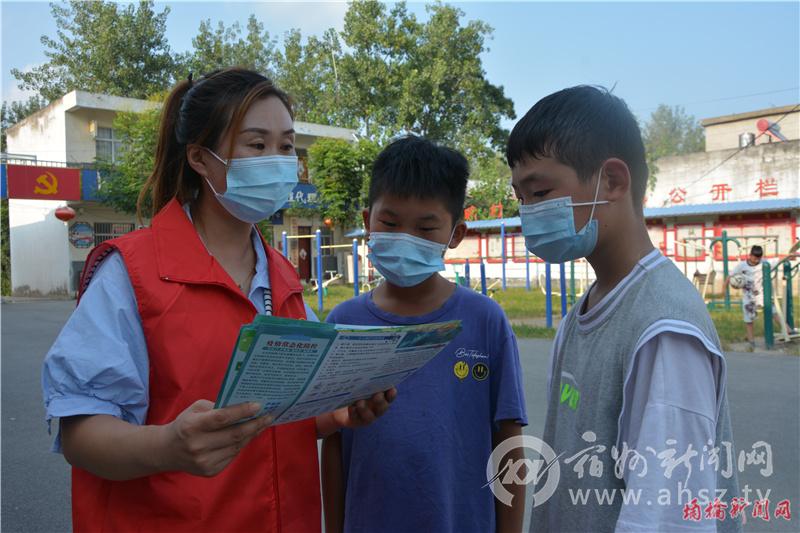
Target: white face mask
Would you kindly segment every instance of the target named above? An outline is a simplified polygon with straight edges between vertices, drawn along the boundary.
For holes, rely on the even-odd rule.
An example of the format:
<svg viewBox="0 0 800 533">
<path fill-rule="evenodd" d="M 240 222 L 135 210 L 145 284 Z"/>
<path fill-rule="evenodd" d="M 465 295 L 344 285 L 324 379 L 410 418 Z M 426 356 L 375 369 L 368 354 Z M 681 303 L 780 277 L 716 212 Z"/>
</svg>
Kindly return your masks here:
<svg viewBox="0 0 800 533">
<path fill-rule="evenodd" d="M 226 166 L 226 177 L 227 187 L 225 192 L 221 194 L 216 191 L 210 181 L 206 180 L 219 202 L 235 217 L 245 222 L 256 223 L 273 215 L 288 201 L 289 195 L 298 182 L 298 160 L 296 156 L 287 156 L 275 155 L 224 160 L 208 148 L 211 154 Z"/>
</svg>

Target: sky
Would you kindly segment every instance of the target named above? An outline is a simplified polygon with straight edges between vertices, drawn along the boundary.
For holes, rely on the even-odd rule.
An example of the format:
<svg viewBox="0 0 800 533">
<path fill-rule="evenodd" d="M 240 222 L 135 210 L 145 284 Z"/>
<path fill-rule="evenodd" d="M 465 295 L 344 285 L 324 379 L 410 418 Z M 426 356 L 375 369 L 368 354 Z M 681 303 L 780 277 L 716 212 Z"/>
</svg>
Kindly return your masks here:
<svg viewBox="0 0 800 533">
<path fill-rule="evenodd" d="M 495 29 L 482 58 L 488 81 L 504 87 L 506 95 L 514 101 L 518 119 L 539 99 L 562 88 L 585 83 L 614 87 L 614 93 L 625 99 L 638 118 L 644 122 L 659 104 L 679 105 L 698 119 L 779 106 L 800 103 L 800 1 L 775 3 L 605 2 L 449 2 L 465 12 L 464 20 L 482 19 Z M 158 11 L 169 5 L 167 37 L 173 51 L 188 51 L 201 19 L 222 20 L 227 26 L 237 20 L 244 26 L 250 13 L 255 14 L 273 36 L 279 37 L 292 28 L 298 28 L 305 34 L 320 34 L 329 27 L 341 29 L 347 4 L 338 2 L 188 2 L 156 2 Z M 2 99 L 11 100 L 26 98 L 9 71 L 13 68 L 26 69 L 47 61 L 40 35 L 55 35 L 56 27 L 46 2 L 1 2 L 0 11 L 2 18 Z M 421 19 L 426 19 L 425 3 L 409 2 L 407 7 Z M 509 129 L 515 121 L 510 119 L 502 124 Z"/>
</svg>

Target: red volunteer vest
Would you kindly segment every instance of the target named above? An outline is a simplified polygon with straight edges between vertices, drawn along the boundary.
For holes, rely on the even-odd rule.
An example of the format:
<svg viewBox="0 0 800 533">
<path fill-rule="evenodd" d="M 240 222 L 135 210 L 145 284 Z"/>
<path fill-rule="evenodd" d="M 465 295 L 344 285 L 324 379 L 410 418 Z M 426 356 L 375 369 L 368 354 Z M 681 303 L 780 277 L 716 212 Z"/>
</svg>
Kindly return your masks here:
<svg viewBox="0 0 800 533">
<path fill-rule="evenodd" d="M 149 407 L 146 424 L 167 424 L 198 399 L 215 400 L 241 325 L 252 321 L 257 311 L 215 259 L 209 255 L 178 201 L 173 199 L 152 221 L 152 226 L 103 243 L 89 255 L 81 277 L 80 294 L 85 290 L 93 272 L 107 254 L 115 250 L 121 253 L 134 290 L 146 340 L 149 360 Z M 249 443 L 223 472 L 209 479 L 180 472 L 171 472 L 123 482 L 106 480 L 74 467 L 72 479 L 73 531 L 210 532 L 320 532 L 320 488 L 315 421 L 311 419 L 268 429 Z M 266 244 L 274 315 L 300 319 L 306 318 L 300 283 L 290 262 Z"/>
</svg>

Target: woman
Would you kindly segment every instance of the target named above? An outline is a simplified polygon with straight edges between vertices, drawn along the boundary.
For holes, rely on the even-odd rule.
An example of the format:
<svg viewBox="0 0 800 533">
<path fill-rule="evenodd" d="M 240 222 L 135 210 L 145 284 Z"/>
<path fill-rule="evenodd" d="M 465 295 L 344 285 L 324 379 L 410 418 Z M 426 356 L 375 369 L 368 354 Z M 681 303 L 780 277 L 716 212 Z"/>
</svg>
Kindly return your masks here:
<svg viewBox="0 0 800 533">
<path fill-rule="evenodd" d="M 210 400 L 215 398 L 241 324 L 251 322 L 257 312 L 304 320 L 310 314 L 303 302 L 300 282 L 292 266 L 265 242 L 253 224 L 280 210 L 297 180 L 292 108 L 287 95 L 258 73 L 232 67 L 208 75 L 195 83 L 190 79 L 175 86 L 163 109 L 154 169 L 139 198 L 140 215 L 149 198 L 154 216 L 150 227 L 101 244 L 89 256 L 82 276 L 78 306 L 45 359 L 42 379 L 48 419 L 60 417 L 60 430 L 54 446 L 73 466 L 73 522 L 75 531 L 315 531 L 320 529 L 319 481 L 316 439 L 345 426 L 365 425 L 384 412 L 396 393 L 392 390 L 353 406 L 309 420 L 273 427 L 265 416 L 239 423 L 259 413 L 260 405 L 243 404 L 215 410 Z"/>
</svg>

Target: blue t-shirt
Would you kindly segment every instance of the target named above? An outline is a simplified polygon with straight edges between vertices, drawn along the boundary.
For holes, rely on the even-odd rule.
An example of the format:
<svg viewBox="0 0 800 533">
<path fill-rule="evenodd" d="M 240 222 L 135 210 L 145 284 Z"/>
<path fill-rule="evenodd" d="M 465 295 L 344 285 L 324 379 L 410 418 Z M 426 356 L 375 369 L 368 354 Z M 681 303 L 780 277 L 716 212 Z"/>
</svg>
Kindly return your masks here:
<svg viewBox="0 0 800 533">
<path fill-rule="evenodd" d="M 398 395 L 388 412 L 369 427 L 342 431 L 344 483 L 346 488 L 345 531 L 391 531 L 482 532 L 493 531 L 495 524 L 494 499 L 486 478 L 486 465 L 492 449 L 492 435 L 501 420 L 512 420 L 527 424 L 520 365 L 516 340 L 503 311 L 495 302 L 469 289 L 458 287 L 441 308 L 424 316 L 404 317 L 382 311 L 374 303 L 370 292 L 336 306 L 327 318 L 329 322 L 359 325 L 402 325 L 461 320 L 463 330 L 440 354 L 398 386 Z"/>
</svg>

